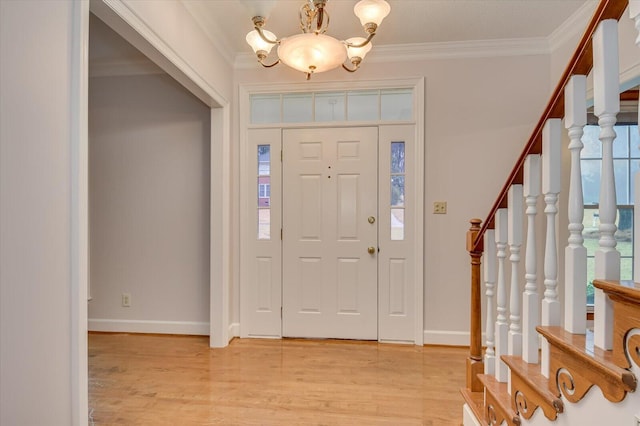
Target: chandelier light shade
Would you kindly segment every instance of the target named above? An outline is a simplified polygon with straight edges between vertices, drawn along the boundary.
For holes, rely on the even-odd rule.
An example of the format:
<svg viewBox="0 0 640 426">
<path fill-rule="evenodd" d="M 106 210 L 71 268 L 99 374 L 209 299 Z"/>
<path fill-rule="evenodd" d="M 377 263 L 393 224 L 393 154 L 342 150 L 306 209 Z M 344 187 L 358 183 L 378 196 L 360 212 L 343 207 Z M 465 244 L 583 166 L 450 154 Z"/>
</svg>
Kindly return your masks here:
<svg viewBox="0 0 640 426">
<path fill-rule="evenodd" d="M 251 46 L 254 51 L 254 53 L 258 54 L 258 52 L 264 52 L 267 56 L 275 45 L 264 40 L 255 29 L 247 34 L 246 39 L 247 43 Z M 263 34 L 271 39 L 275 39 L 275 35 L 271 32 L 263 29 Z"/>
<path fill-rule="evenodd" d="M 290 67 L 302 72 L 322 72 L 333 69 L 340 66 L 347 59 L 347 52 L 343 43 L 334 38 L 324 34 L 307 33 L 303 33 L 283 39 L 277 49 L 278 55 L 282 62 Z"/>
<path fill-rule="evenodd" d="M 349 72 L 355 72 L 359 67 L 363 59 L 372 47 L 371 41 L 383 19 L 390 13 L 390 5 L 384 0 L 361 0 L 354 6 L 354 13 L 360 20 L 367 37 L 355 37 L 341 41 L 324 33 L 328 30 L 329 16 L 325 9 L 328 0 L 307 0 L 300 8 L 299 14 L 302 33 L 284 38 L 278 38 L 271 32 L 264 29 L 266 18 L 262 16 L 253 16 L 254 30 L 247 34 L 246 40 L 256 55 L 259 63 L 265 67 L 272 67 L 281 62 L 290 67 L 306 74 L 307 80 L 315 73 L 327 71 L 341 66 Z M 277 53 L 278 59 L 270 64 L 264 62 L 275 45 L 278 45 Z M 351 67 L 344 65 L 348 57 Z"/>
</svg>

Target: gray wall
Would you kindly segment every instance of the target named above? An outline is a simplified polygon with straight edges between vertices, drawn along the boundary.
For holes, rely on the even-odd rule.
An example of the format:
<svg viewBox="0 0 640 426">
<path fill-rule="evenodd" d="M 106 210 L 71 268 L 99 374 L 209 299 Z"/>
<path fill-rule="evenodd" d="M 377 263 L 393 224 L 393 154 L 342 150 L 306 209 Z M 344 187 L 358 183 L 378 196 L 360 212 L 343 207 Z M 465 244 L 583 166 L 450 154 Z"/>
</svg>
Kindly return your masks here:
<svg viewBox="0 0 640 426">
<path fill-rule="evenodd" d="M 209 274 L 210 110 L 166 74 L 140 75 L 91 78 L 89 88 L 89 144 L 90 280 L 89 329 L 164 332 L 179 332 L 208 334 L 209 310 Z M 131 307 L 121 307 L 121 293 L 131 293 Z M 159 321 L 163 324 L 149 325 L 144 321 Z"/>
</svg>

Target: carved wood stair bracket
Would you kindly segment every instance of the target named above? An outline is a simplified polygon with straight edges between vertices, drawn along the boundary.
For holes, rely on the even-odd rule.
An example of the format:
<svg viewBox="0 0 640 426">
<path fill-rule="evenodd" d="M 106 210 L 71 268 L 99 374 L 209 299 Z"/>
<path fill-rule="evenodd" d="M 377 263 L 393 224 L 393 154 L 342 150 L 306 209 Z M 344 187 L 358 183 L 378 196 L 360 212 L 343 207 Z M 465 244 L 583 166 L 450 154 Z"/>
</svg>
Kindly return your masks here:
<svg viewBox="0 0 640 426">
<path fill-rule="evenodd" d="M 507 364 L 511 372 L 511 398 L 512 408 L 522 417 L 526 419 L 530 419 L 539 406 L 543 411 L 545 417 L 552 421 L 556 419 L 559 413 L 564 412 L 564 405 L 561 399 L 548 389 L 548 379 L 541 374 L 539 365 L 525 362 L 521 357 L 513 356 L 501 356 L 502 360 Z"/>
<path fill-rule="evenodd" d="M 635 334 L 631 335 L 632 330 L 640 333 L 640 283 L 635 283 L 628 281 L 610 281 L 594 280 L 594 286 L 604 291 L 613 302 L 614 322 L 613 349 L 613 362 L 618 366 L 622 368 L 631 368 L 631 361 L 640 367 L 640 334 Z"/>
<path fill-rule="evenodd" d="M 586 335 L 578 335 L 569 333 L 560 327 L 537 327 L 538 332 L 550 343 L 550 357 L 549 390 L 558 397 L 563 396 L 570 402 L 575 403 L 581 400 L 593 385 L 598 386 L 606 399 L 612 402 L 621 402 L 625 397 L 627 392 L 633 392 L 637 385 L 635 376 L 629 371 L 616 365 L 613 361 L 612 353 L 595 347 L 592 351 L 586 348 Z"/>
<path fill-rule="evenodd" d="M 515 410 L 511 407 L 511 397 L 509 394 L 506 383 L 502 383 L 497 381 L 494 376 L 482 374 L 477 376 L 484 386 L 485 392 L 485 411 L 484 416 L 488 425 L 493 426 L 501 425 L 505 420 L 508 426 L 516 426 L 521 424 L 520 418 Z"/>
</svg>

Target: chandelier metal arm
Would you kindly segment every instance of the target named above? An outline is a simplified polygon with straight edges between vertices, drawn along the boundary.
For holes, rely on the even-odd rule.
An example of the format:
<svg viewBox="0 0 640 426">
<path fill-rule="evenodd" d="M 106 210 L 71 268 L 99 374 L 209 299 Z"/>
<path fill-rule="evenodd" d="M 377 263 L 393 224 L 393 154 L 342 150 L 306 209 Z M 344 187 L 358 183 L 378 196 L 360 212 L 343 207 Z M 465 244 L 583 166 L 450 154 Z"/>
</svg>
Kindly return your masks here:
<svg viewBox="0 0 640 426">
<path fill-rule="evenodd" d="M 322 26 L 324 18 L 324 8 L 322 7 L 318 9 L 316 15 L 317 15 L 316 22 L 316 27 L 317 31 L 320 31 L 322 28 Z"/>
<path fill-rule="evenodd" d="M 356 71 L 360 68 L 357 66 L 353 69 L 348 68 L 343 62 L 342 67 L 343 69 L 351 73 L 357 72 Z"/>
<path fill-rule="evenodd" d="M 314 4 L 308 3 L 303 4 L 299 11 L 300 28 L 303 33 L 309 33 L 322 34 L 326 33 L 330 19 L 329 14 L 325 11 L 326 0 L 316 0 L 312 2 Z"/>
<path fill-rule="evenodd" d="M 281 40 L 280 39 L 272 40 L 268 39 L 265 35 L 262 30 L 262 26 L 256 24 L 254 27 L 263 41 L 270 44 L 279 44 Z"/>
<path fill-rule="evenodd" d="M 345 41 L 344 42 L 344 43 L 347 47 L 360 48 L 365 46 L 370 43 L 372 39 L 376 34 L 375 32 L 371 33 L 370 33 L 366 39 L 366 40 L 359 44 L 355 44 Z"/>
<path fill-rule="evenodd" d="M 352 73 L 358 70 L 360 65 L 362 62 L 362 58 L 357 56 L 355 56 L 351 58 L 351 63 L 353 64 L 354 68 L 350 68 L 345 65 L 343 62 L 342 67 L 342 68 L 351 73 Z"/>
<path fill-rule="evenodd" d="M 259 62 L 262 66 L 266 68 L 270 68 L 275 66 L 279 64 L 281 62 L 280 59 L 276 60 L 273 64 L 266 64 L 261 60 L 263 59 L 259 59 Z"/>
<path fill-rule="evenodd" d="M 266 68 L 270 68 L 280 63 L 280 59 L 278 59 L 272 64 L 266 64 L 262 61 L 267 58 L 267 52 L 263 50 L 261 50 L 257 52 L 258 61 L 262 66 Z"/>
<path fill-rule="evenodd" d="M 304 34 L 310 31 L 312 16 L 311 18 L 312 11 L 308 4 L 304 3 L 299 10 L 300 29 Z"/>
</svg>

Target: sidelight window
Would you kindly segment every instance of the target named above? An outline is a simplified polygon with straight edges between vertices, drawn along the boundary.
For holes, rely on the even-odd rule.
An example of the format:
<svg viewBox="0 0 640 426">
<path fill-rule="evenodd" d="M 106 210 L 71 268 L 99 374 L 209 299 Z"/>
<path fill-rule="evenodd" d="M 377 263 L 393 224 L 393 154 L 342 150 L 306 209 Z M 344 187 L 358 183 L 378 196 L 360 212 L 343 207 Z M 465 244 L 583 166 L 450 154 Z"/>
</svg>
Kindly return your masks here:
<svg viewBox="0 0 640 426">
<path fill-rule="evenodd" d="M 390 187 L 391 194 L 390 195 L 391 204 L 390 208 L 391 220 L 391 240 L 404 240 L 405 206 L 405 142 L 391 142 Z"/>
<path fill-rule="evenodd" d="M 271 154 L 270 145 L 258 145 L 257 149 L 258 163 L 257 178 L 258 192 L 257 190 L 258 227 L 257 238 L 260 240 L 269 240 L 271 235 L 271 217 L 270 194 L 271 166 L 270 166 Z"/>
</svg>

